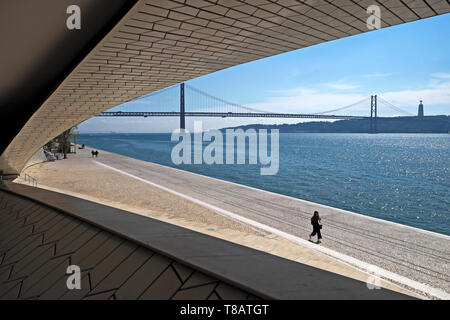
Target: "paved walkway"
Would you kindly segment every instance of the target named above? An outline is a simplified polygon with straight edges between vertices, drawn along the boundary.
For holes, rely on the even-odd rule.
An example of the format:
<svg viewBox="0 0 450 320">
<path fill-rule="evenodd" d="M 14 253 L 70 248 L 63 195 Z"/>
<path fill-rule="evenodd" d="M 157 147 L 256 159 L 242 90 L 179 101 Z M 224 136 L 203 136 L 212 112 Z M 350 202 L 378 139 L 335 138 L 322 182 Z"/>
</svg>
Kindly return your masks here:
<svg viewBox="0 0 450 320">
<path fill-rule="evenodd" d="M 298 263 L 214 237 L 161 221 L 64 194 L 10 182 L 0 185 L 0 219 L 5 225 L 0 233 L 0 299 L 163 299 L 219 299 L 234 300 L 262 298 L 267 299 L 283 299 L 406 300 L 413 298 L 390 290 L 368 290 L 366 283 L 304 264 Z M 82 271 L 81 290 L 67 290 L 67 264 L 77 264 Z"/>
<path fill-rule="evenodd" d="M 310 218 L 313 211 L 318 210 L 322 216 L 324 238 L 319 250 L 335 253 L 337 258 L 354 258 L 382 269 L 441 290 L 445 298 L 450 290 L 450 237 L 357 214 L 243 186 L 183 171 L 106 152 L 102 152 L 98 162 L 167 189 L 184 195 L 213 208 L 218 208 L 297 237 L 307 239 L 311 229 Z M 360 262 L 351 259 L 346 261 L 356 265 Z M 399 283 L 406 280 L 398 278 Z M 368 267 L 362 263 L 363 268 Z"/>
</svg>

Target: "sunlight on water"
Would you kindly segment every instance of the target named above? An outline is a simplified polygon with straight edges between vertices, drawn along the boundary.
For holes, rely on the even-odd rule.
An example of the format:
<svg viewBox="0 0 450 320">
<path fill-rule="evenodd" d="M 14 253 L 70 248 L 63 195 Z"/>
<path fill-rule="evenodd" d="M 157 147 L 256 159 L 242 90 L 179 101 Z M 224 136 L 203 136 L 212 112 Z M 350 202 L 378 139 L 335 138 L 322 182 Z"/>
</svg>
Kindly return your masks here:
<svg viewBox="0 0 450 320">
<path fill-rule="evenodd" d="M 449 191 L 450 187 L 450 135 L 396 134 L 379 134 L 375 135 L 359 134 L 280 134 L 280 166 L 278 174 L 274 176 L 260 176 L 260 166 L 252 165 L 226 165 L 226 171 L 223 165 L 188 165 L 176 166 L 171 163 L 170 153 L 175 143 L 170 142 L 170 134 L 84 134 L 78 139 L 79 143 L 134 158 L 179 168 L 205 175 L 238 183 L 363 214 L 441 233 L 450 235 Z"/>
</svg>

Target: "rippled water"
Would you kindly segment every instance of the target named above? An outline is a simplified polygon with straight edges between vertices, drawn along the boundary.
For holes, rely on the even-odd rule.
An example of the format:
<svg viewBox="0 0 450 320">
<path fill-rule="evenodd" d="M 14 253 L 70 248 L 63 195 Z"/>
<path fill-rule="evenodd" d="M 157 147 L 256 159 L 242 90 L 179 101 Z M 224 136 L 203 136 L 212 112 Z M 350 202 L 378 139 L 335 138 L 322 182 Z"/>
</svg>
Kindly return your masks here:
<svg viewBox="0 0 450 320">
<path fill-rule="evenodd" d="M 170 134 L 85 134 L 80 136 L 77 142 L 126 156 L 178 168 L 262 189 L 355 212 L 449 235 L 450 231 L 449 191 L 450 187 L 450 135 L 379 134 L 375 135 L 359 134 L 280 134 L 280 165 L 278 174 L 274 176 L 260 176 L 260 166 L 254 165 L 187 165 L 177 166 L 172 163 L 170 156 L 172 148 L 176 143 L 170 141 Z"/>
</svg>

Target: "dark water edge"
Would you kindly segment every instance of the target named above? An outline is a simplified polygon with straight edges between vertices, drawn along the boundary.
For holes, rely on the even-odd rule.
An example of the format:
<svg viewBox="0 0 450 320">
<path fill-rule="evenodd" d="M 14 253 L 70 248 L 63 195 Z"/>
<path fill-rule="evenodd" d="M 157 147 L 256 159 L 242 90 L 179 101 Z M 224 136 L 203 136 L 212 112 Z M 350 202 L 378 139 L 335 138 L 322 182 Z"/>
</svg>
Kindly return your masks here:
<svg viewBox="0 0 450 320">
<path fill-rule="evenodd" d="M 172 163 L 170 155 L 176 142 L 170 142 L 170 134 L 82 134 L 76 142 L 125 156 L 168 166 L 285 195 L 427 230 L 450 235 L 450 205 L 449 201 L 450 179 L 450 134 L 306 134 L 280 133 L 280 166 L 278 174 L 273 176 L 260 176 L 260 165 L 176 165 Z"/>
<path fill-rule="evenodd" d="M 314 121 L 302 122 L 295 124 L 265 125 L 261 124 L 254 124 L 237 127 L 234 128 L 241 128 L 245 130 L 249 128 L 260 129 L 277 129 L 283 133 L 370 133 L 370 119 L 353 119 L 351 120 L 339 120 L 331 122 L 327 121 Z M 378 117 L 376 123 L 376 129 L 378 133 L 428 133 L 445 134 L 450 132 L 450 116 L 440 115 L 442 116 L 427 116 L 419 117 L 415 116 L 409 117 L 394 117 L 384 118 Z"/>
</svg>

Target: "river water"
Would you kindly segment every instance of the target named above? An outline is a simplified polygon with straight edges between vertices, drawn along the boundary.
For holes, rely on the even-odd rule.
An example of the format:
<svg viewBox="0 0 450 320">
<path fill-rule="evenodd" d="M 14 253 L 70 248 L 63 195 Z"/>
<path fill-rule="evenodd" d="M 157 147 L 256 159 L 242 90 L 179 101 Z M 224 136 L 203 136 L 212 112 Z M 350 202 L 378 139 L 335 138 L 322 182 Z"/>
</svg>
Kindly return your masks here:
<svg viewBox="0 0 450 320">
<path fill-rule="evenodd" d="M 279 143 L 279 172 L 275 175 L 260 175 L 260 165 L 208 165 L 204 164 L 176 165 L 171 161 L 171 151 L 178 142 L 171 142 L 170 134 L 83 134 L 78 138 L 77 143 L 138 159 L 190 171 L 204 175 L 274 192 L 387 220 L 448 235 L 450 235 L 450 135 L 446 134 L 305 134 L 280 134 Z"/>
</svg>

